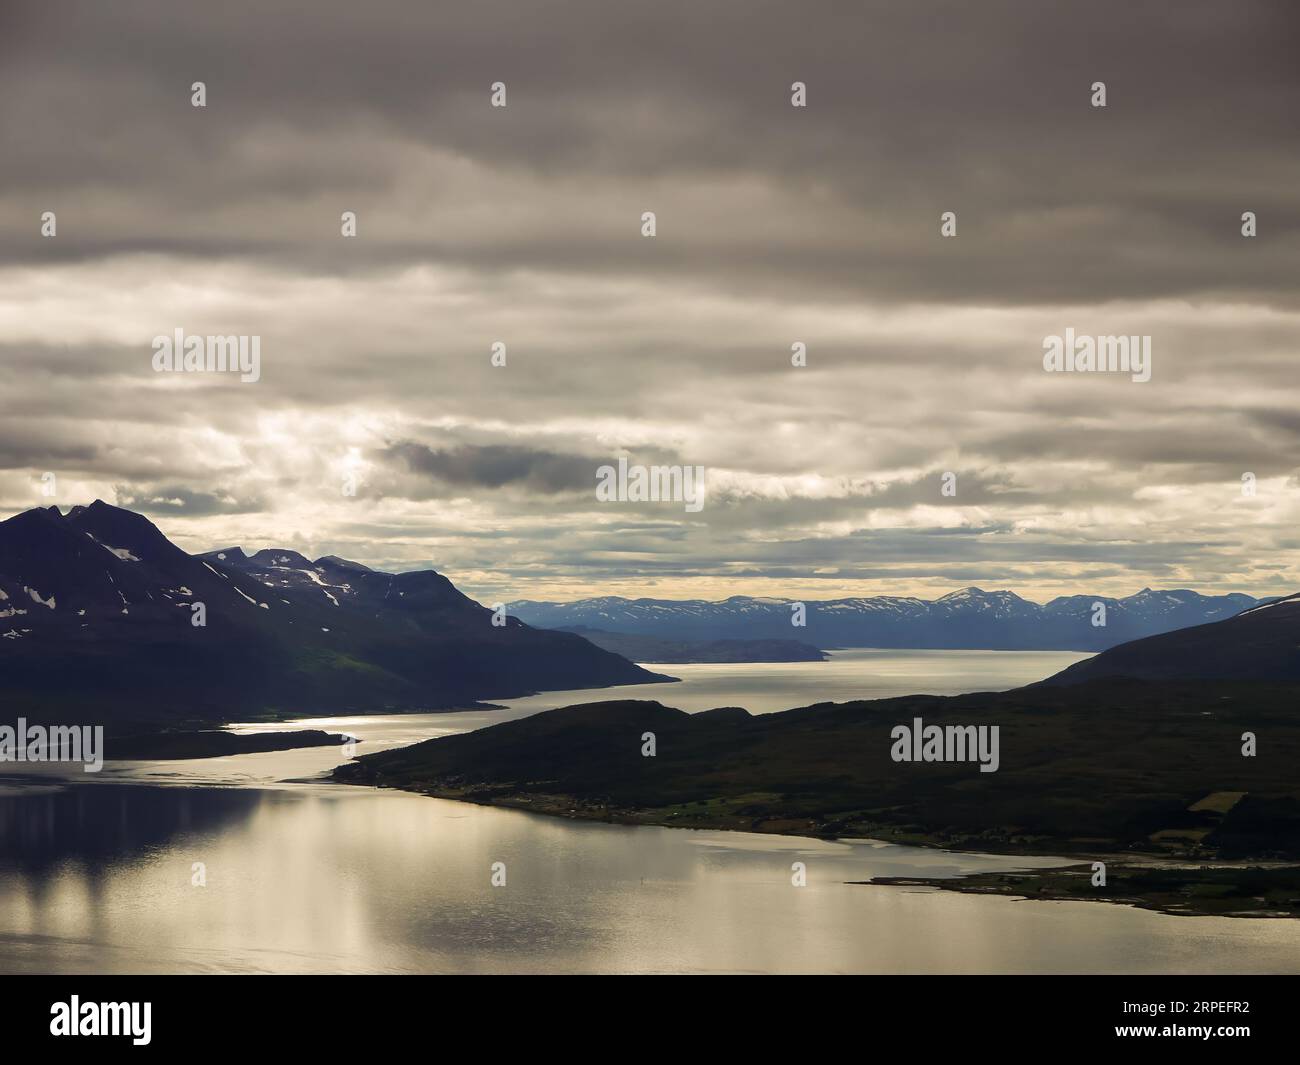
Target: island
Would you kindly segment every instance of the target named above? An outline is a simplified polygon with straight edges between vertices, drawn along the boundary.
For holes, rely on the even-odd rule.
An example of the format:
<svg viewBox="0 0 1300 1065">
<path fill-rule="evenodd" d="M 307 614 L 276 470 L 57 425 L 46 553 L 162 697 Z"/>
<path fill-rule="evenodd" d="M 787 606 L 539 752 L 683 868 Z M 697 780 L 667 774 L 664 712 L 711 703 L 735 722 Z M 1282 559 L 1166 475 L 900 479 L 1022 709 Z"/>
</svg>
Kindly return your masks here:
<svg viewBox="0 0 1300 1065">
<path fill-rule="evenodd" d="M 349 742 L 361 742 L 350 736 L 312 729 L 274 732 L 240 733 L 213 729 L 203 730 L 163 732 L 105 737 L 106 757 L 112 760 L 173 760 L 203 758 L 327 746 L 340 746 Z"/>
</svg>

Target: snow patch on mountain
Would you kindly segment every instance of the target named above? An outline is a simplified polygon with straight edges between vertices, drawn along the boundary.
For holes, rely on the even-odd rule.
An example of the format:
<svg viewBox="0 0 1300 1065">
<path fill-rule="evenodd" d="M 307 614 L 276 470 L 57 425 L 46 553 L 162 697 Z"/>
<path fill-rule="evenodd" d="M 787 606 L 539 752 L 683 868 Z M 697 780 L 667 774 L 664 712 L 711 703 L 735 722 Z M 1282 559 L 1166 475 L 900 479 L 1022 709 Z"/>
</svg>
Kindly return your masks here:
<svg viewBox="0 0 1300 1065">
<path fill-rule="evenodd" d="M 40 594 L 34 589 L 24 586 L 24 590 L 31 598 L 36 603 L 47 607 L 52 610 L 56 609 L 55 597 L 52 594 L 47 600 L 42 598 Z"/>
<path fill-rule="evenodd" d="M 142 561 L 129 550 L 125 548 L 117 548 L 104 543 L 92 534 L 87 532 L 86 534 L 90 539 L 122 561 L 138 562 Z"/>
</svg>

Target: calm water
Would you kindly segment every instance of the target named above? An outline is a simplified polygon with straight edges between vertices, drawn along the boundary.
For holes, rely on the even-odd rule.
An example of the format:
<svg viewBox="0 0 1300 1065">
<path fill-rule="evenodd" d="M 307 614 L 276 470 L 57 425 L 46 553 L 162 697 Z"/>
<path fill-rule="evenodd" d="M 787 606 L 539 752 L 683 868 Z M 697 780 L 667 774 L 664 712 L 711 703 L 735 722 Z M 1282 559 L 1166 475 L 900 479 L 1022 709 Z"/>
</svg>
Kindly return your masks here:
<svg viewBox="0 0 1300 1065">
<path fill-rule="evenodd" d="M 880 699 L 916 694 L 952 695 L 970 692 L 1003 690 L 1038 681 L 1092 655 L 1088 653 L 848 649 L 834 652 L 825 663 L 770 663 L 649 665 L 651 670 L 680 678 L 679 684 L 622 686 L 603 690 L 597 698 L 652 699 L 692 712 L 728 705 L 742 705 L 753 713 L 770 713 L 825 701 L 842 702 L 858 699 Z M 575 703 L 572 693 L 549 693 L 510 703 L 513 709 L 530 711 Z"/>
<path fill-rule="evenodd" d="M 1174 917 L 1088 903 L 1040 903 L 848 884 L 875 875 L 933 875 L 1051 863 L 854 842 L 827 843 L 793 838 L 579 823 L 371 789 L 288 782 L 332 767 L 338 752 L 311 750 L 192 761 L 112 764 L 97 778 L 59 782 L 46 773 L 12 774 L 0 792 L 0 970 L 12 972 L 242 971 L 975 972 L 1300 971 L 1300 923 Z M 683 684 L 625 690 L 693 710 L 727 704 L 762 710 L 853 696 L 1002 688 L 1044 675 L 1081 656 L 966 652 L 849 652 L 821 665 L 671 667 Z M 506 711 L 313 721 L 362 736 L 361 750 L 374 750 L 622 690 L 521 699 Z M 808 887 L 790 885 L 793 861 L 807 863 Z M 506 886 L 489 884 L 493 862 L 506 863 Z M 195 862 L 205 865 L 207 886 L 191 885 Z"/>
</svg>

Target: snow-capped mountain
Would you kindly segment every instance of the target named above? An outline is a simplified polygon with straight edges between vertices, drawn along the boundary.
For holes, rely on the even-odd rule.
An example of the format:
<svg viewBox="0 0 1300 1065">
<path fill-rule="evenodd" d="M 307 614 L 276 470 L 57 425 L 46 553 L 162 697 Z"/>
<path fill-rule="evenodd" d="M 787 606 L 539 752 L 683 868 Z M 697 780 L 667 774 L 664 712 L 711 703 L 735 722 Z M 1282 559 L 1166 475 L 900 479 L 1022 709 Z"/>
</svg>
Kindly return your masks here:
<svg viewBox="0 0 1300 1065">
<path fill-rule="evenodd" d="M 275 549 L 249 556 L 237 547 L 194 557 L 175 546 L 144 516 L 98 502 L 63 513 L 56 507 L 31 510 L 0 523 L 0 694 L 11 711 L 35 718 L 53 713 L 132 715 L 132 720 L 224 719 L 276 710 L 308 713 L 326 709 L 442 708 L 532 692 L 652 681 L 660 678 L 574 634 L 540 631 L 512 618 L 505 626 L 492 625 L 492 612 L 460 593 L 447 578 L 431 570 L 388 575 L 332 556 L 311 561 L 295 551 Z"/>
<path fill-rule="evenodd" d="M 547 628 L 587 627 L 621 633 L 689 639 L 760 639 L 796 638 L 823 648 L 860 646 L 906 648 L 1101 650 L 1136 638 L 1227 618 L 1257 604 L 1247 595 L 1204 596 L 1193 591 L 1142 591 L 1122 599 L 1085 595 L 1056 598 L 1046 604 L 1035 603 L 1006 590 L 988 591 L 970 586 L 932 601 L 911 597 L 878 596 L 804 602 L 805 627 L 793 626 L 794 600 L 736 596 L 723 601 L 596 598 L 569 603 L 522 601 L 509 604 L 510 613 L 531 624 Z"/>
</svg>

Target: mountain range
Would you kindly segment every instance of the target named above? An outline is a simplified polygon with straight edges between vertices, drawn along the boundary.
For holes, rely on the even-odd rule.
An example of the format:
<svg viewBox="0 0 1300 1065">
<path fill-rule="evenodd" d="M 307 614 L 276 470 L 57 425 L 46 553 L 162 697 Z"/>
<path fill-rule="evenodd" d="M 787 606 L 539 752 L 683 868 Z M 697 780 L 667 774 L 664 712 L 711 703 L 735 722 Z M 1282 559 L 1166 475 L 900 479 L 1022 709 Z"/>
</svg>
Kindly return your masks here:
<svg viewBox="0 0 1300 1065">
<path fill-rule="evenodd" d="M 446 709 L 546 690 L 582 689 L 670 680 L 627 661 L 617 650 L 645 650 L 647 639 L 659 641 L 660 653 L 683 660 L 724 660 L 738 651 L 718 641 L 745 641 L 744 656 L 765 653 L 814 660 L 817 646 L 1104 650 L 1134 639 L 1068 671 L 1051 682 L 1111 676 L 1185 677 L 1190 667 L 1215 677 L 1300 676 L 1291 628 L 1259 621 L 1300 621 L 1300 604 L 1293 598 L 1262 604 L 1244 594 L 1211 597 L 1188 591 L 1144 591 L 1123 599 L 1071 595 L 1040 606 L 1009 592 L 969 588 L 935 600 L 883 597 L 805 602 L 807 626 L 791 626 L 791 600 L 735 597 L 720 603 L 606 597 L 565 604 L 520 601 L 503 624 L 433 569 L 390 574 L 330 554 L 313 560 L 292 549 L 269 548 L 250 555 L 237 546 L 193 556 L 183 551 L 141 515 L 99 501 L 62 512 L 56 507 L 29 510 L 0 523 L 0 693 L 13 713 L 66 716 L 87 706 L 120 720 L 181 722 L 348 710 Z M 1092 625 L 1097 601 L 1106 605 L 1106 626 Z M 586 627 L 603 647 L 565 628 Z"/>
<path fill-rule="evenodd" d="M 8 711 L 36 719 L 88 711 L 134 721 L 232 720 L 245 716 L 344 710 L 443 709 L 537 692 L 667 680 L 573 634 L 538 630 L 514 618 L 494 626 L 492 611 L 459 592 L 447 578 L 429 569 L 390 575 L 331 555 L 310 561 L 296 551 L 273 549 L 247 555 L 237 547 L 193 557 L 175 545 L 144 516 L 97 501 L 62 512 L 56 507 L 29 510 L 0 523 L 0 691 Z"/>
<path fill-rule="evenodd" d="M 1190 590 L 1157 591 L 1146 589 L 1122 599 L 1087 595 L 1059 597 L 1041 605 L 1007 591 L 987 591 L 972 586 L 931 601 L 909 597 L 879 596 L 803 602 L 806 625 L 792 626 L 795 600 L 738 596 L 721 601 L 605 597 L 562 603 L 524 600 L 507 605 L 511 614 L 530 624 L 549 629 L 589 628 L 608 632 L 686 640 L 757 639 L 796 639 L 824 648 L 849 647 L 1100 651 L 1131 640 L 1228 618 L 1259 604 L 1257 599 L 1240 593 L 1209 597 Z M 1105 605 L 1105 625 L 1094 625 L 1098 602 Z"/>
</svg>

